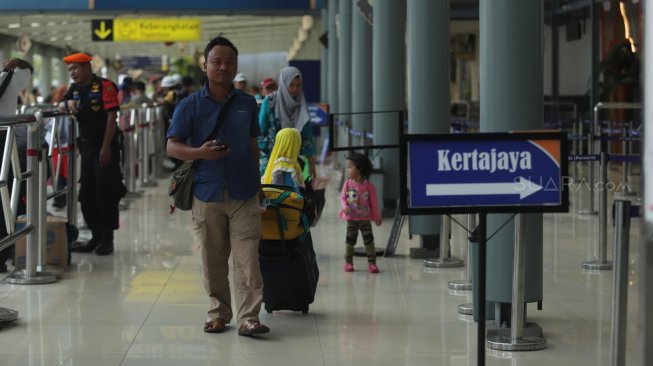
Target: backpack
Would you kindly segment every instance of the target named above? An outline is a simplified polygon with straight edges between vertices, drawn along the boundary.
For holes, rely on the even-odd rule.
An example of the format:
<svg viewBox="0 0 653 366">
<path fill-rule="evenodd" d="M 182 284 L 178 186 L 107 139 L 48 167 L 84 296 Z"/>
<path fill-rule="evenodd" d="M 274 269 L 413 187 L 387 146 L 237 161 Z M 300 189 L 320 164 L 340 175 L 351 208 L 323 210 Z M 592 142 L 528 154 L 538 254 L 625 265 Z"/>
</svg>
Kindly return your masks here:
<svg viewBox="0 0 653 366">
<path fill-rule="evenodd" d="M 261 237 L 265 240 L 287 240 L 299 238 L 303 238 L 309 230 L 310 224 L 307 217 L 304 213 L 305 200 L 303 196 L 294 191 L 293 187 L 277 185 L 263 184 L 262 189 L 266 197 L 267 208 L 262 215 L 262 230 Z"/>
</svg>

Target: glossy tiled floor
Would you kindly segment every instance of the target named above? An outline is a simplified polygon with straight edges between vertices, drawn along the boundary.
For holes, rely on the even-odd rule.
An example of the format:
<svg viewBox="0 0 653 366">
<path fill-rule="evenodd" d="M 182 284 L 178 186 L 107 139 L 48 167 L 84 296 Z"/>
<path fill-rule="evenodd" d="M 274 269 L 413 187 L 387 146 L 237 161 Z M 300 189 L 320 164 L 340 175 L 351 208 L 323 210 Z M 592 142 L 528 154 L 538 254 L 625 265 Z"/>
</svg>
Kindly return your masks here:
<svg viewBox="0 0 653 366">
<path fill-rule="evenodd" d="M 408 258 L 409 248 L 418 246 L 418 240 L 409 240 L 406 226 L 401 235 L 396 256 L 379 259 L 380 274 L 370 275 L 364 269 L 364 258 L 357 258 L 357 272 L 342 272 L 343 241 L 345 224 L 336 217 L 338 173 L 333 173 L 324 216 L 313 233 L 321 274 L 316 300 L 308 315 L 285 312 L 261 315 L 261 320 L 273 329 L 269 336 L 259 339 L 239 337 L 233 327 L 225 334 L 205 334 L 202 327 L 208 305 L 201 283 L 198 250 L 191 244 L 188 213 L 168 214 L 164 180 L 155 188 L 148 188 L 143 197 L 132 201 L 128 210 L 121 213 L 121 228 L 116 236 L 117 250 L 112 256 L 100 257 L 90 254 L 74 254 L 72 267 L 56 284 L 23 286 L 0 283 L 0 306 L 20 311 L 19 321 L 0 329 L 0 362 L 3 366 L 98 365 L 157 365 L 285 365 L 355 366 L 360 365 L 476 365 L 476 324 L 456 312 L 459 304 L 471 302 L 471 294 L 452 294 L 447 288 L 448 280 L 464 278 L 465 269 L 428 269 L 418 260 Z M 538 312 L 533 304 L 529 305 L 529 321 L 537 322 L 543 329 L 549 347 L 541 351 L 516 353 L 487 351 L 486 364 L 522 366 L 557 365 L 609 365 L 612 271 L 590 274 L 582 272 L 581 262 L 594 256 L 597 237 L 597 217 L 584 218 L 577 215 L 579 192 L 572 189 L 572 214 L 545 214 L 544 277 L 544 309 Z M 639 224 L 636 220 L 631 231 L 631 272 L 628 317 L 628 365 L 637 365 L 637 260 Z M 453 229 L 453 253 L 458 256 L 466 256 L 462 231 Z M 392 220 L 387 218 L 381 227 L 374 229 L 378 244 L 385 245 Z"/>
</svg>

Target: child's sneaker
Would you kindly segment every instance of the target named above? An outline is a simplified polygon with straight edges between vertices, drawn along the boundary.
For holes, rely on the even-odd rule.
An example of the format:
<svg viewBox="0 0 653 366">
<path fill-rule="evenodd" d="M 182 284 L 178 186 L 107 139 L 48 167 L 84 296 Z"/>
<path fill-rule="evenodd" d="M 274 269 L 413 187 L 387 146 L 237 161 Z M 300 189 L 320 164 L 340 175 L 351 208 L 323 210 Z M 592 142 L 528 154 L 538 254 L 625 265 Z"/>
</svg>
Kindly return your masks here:
<svg viewBox="0 0 653 366">
<path fill-rule="evenodd" d="M 372 263 L 368 264 L 368 269 L 369 273 L 379 273 L 379 269 L 376 264 Z"/>
<path fill-rule="evenodd" d="M 353 263 L 345 263 L 344 267 L 344 271 L 347 272 L 354 272 L 354 268 Z"/>
</svg>

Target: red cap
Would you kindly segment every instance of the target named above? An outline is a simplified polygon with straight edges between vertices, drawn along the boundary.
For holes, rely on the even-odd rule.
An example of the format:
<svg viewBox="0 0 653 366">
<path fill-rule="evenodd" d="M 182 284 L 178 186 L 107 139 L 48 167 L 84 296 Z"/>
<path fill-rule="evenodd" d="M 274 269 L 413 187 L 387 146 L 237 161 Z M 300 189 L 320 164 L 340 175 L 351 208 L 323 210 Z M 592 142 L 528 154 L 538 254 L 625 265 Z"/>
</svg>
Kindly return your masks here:
<svg viewBox="0 0 653 366">
<path fill-rule="evenodd" d="M 261 89 L 265 89 L 269 86 L 272 85 L 276 85 L 276 81 L 272 78 L 270 77 L 261 81 L 260 85 Z"/>
<path fill-rule="evenodd" d="M 68 64 L 75 63 L 86 63 L 91 61 L 92 57 L 87 55 L 83 53 L 77 53 L 69 55 L 63 58 L 63 61 Z"/>
</svg>

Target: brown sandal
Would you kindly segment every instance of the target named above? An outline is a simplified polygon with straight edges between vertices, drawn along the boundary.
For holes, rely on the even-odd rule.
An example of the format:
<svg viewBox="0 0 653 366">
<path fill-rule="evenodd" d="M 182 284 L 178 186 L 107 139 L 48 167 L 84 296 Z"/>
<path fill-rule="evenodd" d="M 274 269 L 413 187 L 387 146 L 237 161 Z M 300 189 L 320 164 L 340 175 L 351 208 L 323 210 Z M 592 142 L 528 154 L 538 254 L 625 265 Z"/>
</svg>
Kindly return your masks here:
<svg viewBox="0 0 653 366">
<path fill-rule="evenodd" d="M 204 332 L 209 333 L 219 333 L 224 332 L 226 328 L 226 321 L 220 318 L 216 318 L 216 319 L 207 320 L 204 325 Z"/>
</svg>

